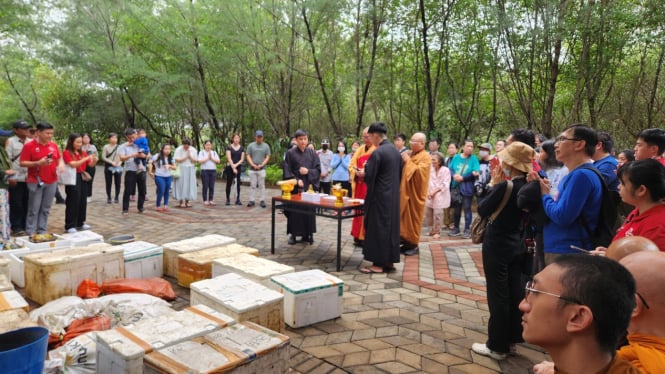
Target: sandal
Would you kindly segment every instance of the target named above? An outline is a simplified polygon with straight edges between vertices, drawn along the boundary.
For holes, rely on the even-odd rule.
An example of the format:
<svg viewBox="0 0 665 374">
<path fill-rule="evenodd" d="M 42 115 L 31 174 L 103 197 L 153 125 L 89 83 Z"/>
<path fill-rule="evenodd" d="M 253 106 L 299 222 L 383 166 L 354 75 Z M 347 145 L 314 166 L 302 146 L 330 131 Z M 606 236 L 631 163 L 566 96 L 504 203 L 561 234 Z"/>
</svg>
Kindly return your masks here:
<svg viewBox="0 0 665 374">
<path fill-rule="evenodd" d="M 185 206 L 185 207 L 189 208 L 193 206 L 192 205 L 190 202 L 186 201 Z"/>
<path fill-rule="evenodd" d="M 179 206 L 181 208 L 185 208 L 186 206 L 184 202 L 182 201 L 180 201 Z"/>
<path fill-rule="evenodd" d="M 381 270 L 376 270 L 374 267 L 370 266 L 369 267 L 359 268 L 360 273 L 367 274 L 380 274 L 384 273 L 384 271 L 381 267 Z"/>
</svg>

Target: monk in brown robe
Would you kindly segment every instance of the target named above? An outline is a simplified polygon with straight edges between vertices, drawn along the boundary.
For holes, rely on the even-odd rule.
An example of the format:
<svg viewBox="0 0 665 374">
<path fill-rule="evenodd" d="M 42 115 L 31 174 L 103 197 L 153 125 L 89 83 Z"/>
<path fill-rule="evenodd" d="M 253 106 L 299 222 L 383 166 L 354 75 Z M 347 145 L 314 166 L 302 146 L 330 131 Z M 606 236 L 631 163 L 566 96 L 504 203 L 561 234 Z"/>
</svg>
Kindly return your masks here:
<svg viewBox="0 0 665 374">
<path fill-rule="evenodd" d="M 400 236 L 401 244 L 400 251 L 407 256 L 415 255 L 419 253 L 419 249 L 418 245 L 425 212 L 425 205 L 427 194 L 431 161 L 429 153 L 425 151 L 426 135 L 422 133 L 416 133 L 411 137 L 410 144 L 410 151 L 401 153 L 403 163 L 400 187 Z"/>
</svg>

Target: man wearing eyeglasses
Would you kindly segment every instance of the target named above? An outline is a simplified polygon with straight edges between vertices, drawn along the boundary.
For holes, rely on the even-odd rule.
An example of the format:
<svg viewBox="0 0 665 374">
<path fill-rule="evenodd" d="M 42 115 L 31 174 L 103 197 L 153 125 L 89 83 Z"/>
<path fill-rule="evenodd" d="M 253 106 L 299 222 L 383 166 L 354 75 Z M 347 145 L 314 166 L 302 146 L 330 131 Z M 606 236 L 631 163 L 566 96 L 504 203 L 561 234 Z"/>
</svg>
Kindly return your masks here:
<svg viewBox="0 0 665 374">
<path fill-rule="evenodd" d="M 636 306 L 636 293 L 635 280 L 627 269 L 615 261 L 603 257 L 578 254 L 560 256 L 535 276 L 533 281 L 527 283 L 524 300 L 520 304 L 519 308 L 524 313 L 522 317 L 523 337 L 529 343 L 541 346 L 549 353 L 553 360 L 555 373 L 640 373 L 629 362 L 615 355 L 615 348 L 626 332 L 632 313 Z"/>
<path fill-rule="evenodd" d="M 661 292 L 665 284 L 665 274 L 662 270 L 665 266 L 665 253 L 657 251 L 640 251 L 621 258 L 620 262 L 634 276 L 636 285 L 636 306 L 632 314 L 628 329 L 628 344 L 619 348 L 616 353 L 617 357 L 629 361 L 635 368 L 640 370 L 644 373 L 661 373 L 665 368 L 665 332 L 663 328 L 662 317 L 665 312 L 665 295 Z M 534 366 L 534 372 L 541 374 L 547 374 L 554 373 L 554 362 L 543 362 Z"/>
<path fill-rule="evenodd" d="M 529 181 L 536 180 L 540 181 L 541 198 L 545 214 L 549 219 L 543 230 L 543 240 L 546 264 L 550 264 L 557 255 L 576 252 L 571 246 L 594 250 L 592 235 L 598 225 L 603 194 L 603 186 L 600 177 L 585 165 L 591 165 L 591 160 L 599 140 L 596 131 L 584 125 L 571 125 L 563 131 L 556 139 L 555 148 L 556 159 L 564 164 L 569 169 L 569 174 L 563 178 L 558 187 L 559 193 L 556 200 L 550 195 L 550 186 L 548 180 L 541 178 L 535 171 L 529 174 Z"/>
</svg>

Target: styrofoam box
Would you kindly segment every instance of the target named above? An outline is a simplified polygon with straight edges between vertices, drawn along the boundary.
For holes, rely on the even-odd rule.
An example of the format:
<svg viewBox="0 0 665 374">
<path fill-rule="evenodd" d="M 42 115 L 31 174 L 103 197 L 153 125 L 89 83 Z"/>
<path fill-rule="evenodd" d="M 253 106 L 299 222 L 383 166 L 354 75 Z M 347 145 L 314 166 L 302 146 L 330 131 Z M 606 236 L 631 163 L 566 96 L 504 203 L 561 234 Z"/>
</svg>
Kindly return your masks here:
<svg viewBox="0 0 665 374">
<path fill-rule="evenodd" d="M 85 279 L 90 279 L 100 284 L 109 279 L 124 278 L 124 261 L 122 249 L 103 243 L 83 247 L 76 247 L 57 251 L 26 255 L 24 259 L 25 263 L 25 293 L 27 297 L 40 304 L 65 296 L 75 295 L 79 284 Z"/>
<path fill-rule="evenodd" d="M 251 321 L 275 331 L 281 331 L 283 327 L 283 295 L 256 282 L 234 273 L 230 273 L 221 276 L 196 282 L 190 284 L 190 301 L 191 305 L 201 304 L 209 306 L 213 309 L 230 316 L 239 322 L 244 321 Z"/>
<path fill-rule="evenodd" d="M 1 274 L 3 275 L 0 275 L 0 292 L 5 291 L 14 290 L 14 287 L 9 277 L 8 278 L 5 274 Z"/>
<path fill-rule="evenodd" d="M 29 240 L 30 236 L 24 236 L 15 238 L 15 243 L 27 249 L 38 250 L 49 250 L 65 248 L 70 248 L 72 245 L 71 241 L 64 239 L 58 239 L 51 241 L 46 242 L 34 243 Z M 13 252 L 17 250 L 11 250 Z"/>
<path fill-rule="evenodd" d="M 10 280 L 19 287 L 25 287 L 24 257 L 27 255 L 41 253 L 57 251 L 71 248 L 71 243 L 67 240 L 57 240 L 54 242 L 65 242 L 69 244 L 65 247 L 58 247 L 52 248 L 48 247 L 42 248 L 33 248 L 15 249 L 3 251 L 0 251 L 0 254 L 10 262 L 9 268 L 10 268 Z"/>
<path fill-rule="evenodd" d="M 10 267 L 10 263 L 9 259 L 2 257 L 0 257 L 0 275 L 4 275 L 6 278 L 10 279 L 11 277 Z"/>
<path fill-rule="evenodd" d="M 271 373 L 286 373 L 289 366 L 289 338 L 285 336 L 250 322 L 243 322 L 214 332 L 201 337 L 192 339 L 163 349 L 157 350 L 145 356 L 144 365 L 144 373 L 149 374 L 166 373 L 170 374 L 183 373 L 218 373 L 232 370 L 236 374 Z"/>
<path fill-rule="evenodd" d="M 213 261 L 212 268 L 212 276 L 215 277 L 230 273 L 236 273 L 276 290 L 278 289 L 270 280 L 271 277 L 278 275 L 290 273 L 294 273 L 294 268 L 290 266 L 278 263 L 274 261 L 245 254 L 239 254 L 232 257 L 220 258 Z"/>
<path fill-rule="evenodd" d="M 98 332 L 97 337 L 97 373 L 104 374 L 139 374 L 143 372 L 143 361 L 144 355 L 158 349 L 167 347 L 195 337 L 201 336 L 235 323 L 232 318 L 204 306 L 195 305 L 184 310 L 156 317 L 143 319 L 135 324 Z"/>
<path fill-rule="evenodd" d="M 22 309 L 29 313 L 29 305 L 23 297 L 19 292 L 14 290 L 0 292 L 0 312 L 18 309 Z"/>
<path fill-rule="evenodd" d="M 280 287 L 280 291 L 284 294 L 284 320 L 287 325 L 296 328 L 339 317 L 342 313 L 343 305 L 343 280 L 319 270 L 308 270 L 305 271 L 281 275 L 272 277 L 272 282 Z"/>
<path fill-rule="evenodd" d="M 163 244 L 164 256 L 164 275 L 170 276 L 177 279 L 177 256 L 184 253 L 192 252 L 208 248 L 230 244 L 235 242 L 235 238 L 225 236 L 216 234 L 212 234 L 203 236 L 191 238 L 169 243 Z"/>
<path fill-rule="evenodd" d="M 20 328 L 38 326 L 36 322 L 30 319 L 29 314 L 23 309 L 14 309 L 9 311 L 0 312 L 0 333 L 2 333 L 15 330 Z"/>
<path fill-rule="evenodd" d="M 104 239 L 102 235 L 96 233 L 88 230 L 83 231 L 79 231 L 74 233 L 54 234 L 58 238 L 68 240 L 71 242 L 71 246 L 76 247 L 81 247 L 86 246 L 97 243 L 103 243 Z"/>
<path fill-rule="evenodd" d="M 327 197 L 328 195 L 329 194 L 321 193 L 315 193 L 303 192 L 301 195 L 301 200 L 316 203 L 320 203 L 321 199 Z"/>
<path fill-rule="evenodd" d="M 210 279 L 212 275 L 212 261 L 216 259 L 234 256 L 241 253 L 246 253 L 255 256 L 259 256 L 259 252 L 257 249 L 234 243 L 228 245 L 204 249 L 199 251 L 184 253 L 178 256 L 178 271 L 177 278 L 179 286 L 188 287 L 193 282 L 205 279 Z"/>
<path fill-rule="evenodd" d="M 123 249 L 125 265 L 125 278 L 149 278 L 156 277 L 161 278 L 163 275 L 163 249 L 159 245 L 143 241 L 134 241 L 118 246 Z"/>
</svg>

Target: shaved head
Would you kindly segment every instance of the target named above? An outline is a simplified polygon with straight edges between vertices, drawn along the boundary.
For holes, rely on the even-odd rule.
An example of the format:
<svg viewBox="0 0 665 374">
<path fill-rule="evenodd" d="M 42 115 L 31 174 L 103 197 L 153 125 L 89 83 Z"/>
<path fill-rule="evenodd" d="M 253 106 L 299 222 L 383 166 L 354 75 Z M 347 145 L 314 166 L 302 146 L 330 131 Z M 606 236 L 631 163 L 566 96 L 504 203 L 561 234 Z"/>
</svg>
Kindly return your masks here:
<svg viewBox="0 0 665 374">
<path fill-rule="evenodd" d="M 665 337 L 665 324 L 662 323 L 662 317 L 665 312 L 665 292 L 663 292 L 665 285 L 665 252 L 641 251 L 637 251 L 622 258 L 619 262 L 628 269 L 635 279 L 637 293 L 648 303 L 649 307 L 642 306 L 640 309 L 640 302 L 638 299 L 638 307 L 634 313 L 628 330 L 632 333 L 640 333 L 662 337 Z"/>
<path fill-rule="evenodd" d="M 637 236 L 627 236 L 614 241 L 610 245 L 607 250 L 606 255 L 609 258 L 618 261 L 624 257 L 635 252 L 644 251 L 659 252 L 659 249 L 655 243 L 645 237 Z"/>
</svg>

